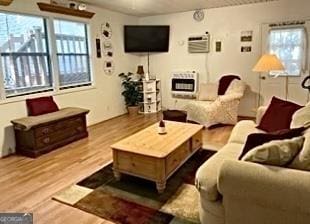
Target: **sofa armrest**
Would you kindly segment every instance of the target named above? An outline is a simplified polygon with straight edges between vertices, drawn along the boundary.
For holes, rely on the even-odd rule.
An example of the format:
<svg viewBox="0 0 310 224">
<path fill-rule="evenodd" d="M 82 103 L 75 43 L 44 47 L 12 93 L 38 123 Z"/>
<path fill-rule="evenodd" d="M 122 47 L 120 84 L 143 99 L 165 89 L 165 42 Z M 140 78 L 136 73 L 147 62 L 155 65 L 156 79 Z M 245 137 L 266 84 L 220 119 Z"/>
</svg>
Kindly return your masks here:
<svg viewBox="0 0 310 224">
<path fill-rule="evenodd" d="M 267 166 L 259 164 L 241 161 L 227 160 L 223 164 L 220 170 L 218 181 L 219 192 L 223 195 L 223 198 L 233 198 L 242 201 L 250 201 L 255 204 L 269 208 L 276 208 L 282 210 L 288 210 L 292 211 L 310 213 L 310 173 L 306 171 L 295 170 L 291 169 L 272 166 Z"/>
<path fill-rule="evenodd" d="M 260 123 L 262 118 L 266 111 L 268 107 L 266 106 L 262 106 L 258 108 L 256 116 L 256 124 L 259 124 Z"/>
</svg>

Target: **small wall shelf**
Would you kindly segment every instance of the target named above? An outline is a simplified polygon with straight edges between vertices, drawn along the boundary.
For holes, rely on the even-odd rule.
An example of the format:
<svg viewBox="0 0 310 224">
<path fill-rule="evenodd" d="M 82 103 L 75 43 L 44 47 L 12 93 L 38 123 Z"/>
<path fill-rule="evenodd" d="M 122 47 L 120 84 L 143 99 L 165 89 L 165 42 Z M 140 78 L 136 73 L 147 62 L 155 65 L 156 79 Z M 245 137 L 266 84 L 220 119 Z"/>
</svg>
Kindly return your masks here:
<svg viewBox="0 0 310 224">
<path fill-rule="evenodd" d="M 91 18 L 95 15 L 95 13 L 87 11 L 85 11 L 74 9 L 64 7 L 56 5 L 40 2 L 37 3 L 41 11 L 45 11 L 50 12 L 62 14 L 69 15 L 86 18 L 90 19 Z"/>
<path fill-rule="evenodd" d="M 13 0 L 0 0 L 0 5 L 7 6 L 11 4 Z"/>
</svg>

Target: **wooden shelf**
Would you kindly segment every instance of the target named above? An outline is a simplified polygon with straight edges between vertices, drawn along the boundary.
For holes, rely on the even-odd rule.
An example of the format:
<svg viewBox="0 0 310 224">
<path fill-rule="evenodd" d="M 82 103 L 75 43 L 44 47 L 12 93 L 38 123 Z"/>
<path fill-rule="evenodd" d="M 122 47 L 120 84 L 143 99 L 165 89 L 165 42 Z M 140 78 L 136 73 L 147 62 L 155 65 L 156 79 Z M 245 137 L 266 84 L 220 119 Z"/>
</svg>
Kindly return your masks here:
<svg viewBox="0 0 310 224">
<path fill-rule="evenodd" d="M 0 5 L 7 6 L 11 4 L 13 0 L 0 0 Z"/>
<path fill-rule="evenodd" d="M 95 14 L 95 13 L 87 11 L 78 10 L 64 7 L 50 4 L 41 2 L 37 3 L 41 11 L 45 11 L 50 12 L 62 14 L 69 15 L 86 18 L 92 18 Z"/>
</svg>

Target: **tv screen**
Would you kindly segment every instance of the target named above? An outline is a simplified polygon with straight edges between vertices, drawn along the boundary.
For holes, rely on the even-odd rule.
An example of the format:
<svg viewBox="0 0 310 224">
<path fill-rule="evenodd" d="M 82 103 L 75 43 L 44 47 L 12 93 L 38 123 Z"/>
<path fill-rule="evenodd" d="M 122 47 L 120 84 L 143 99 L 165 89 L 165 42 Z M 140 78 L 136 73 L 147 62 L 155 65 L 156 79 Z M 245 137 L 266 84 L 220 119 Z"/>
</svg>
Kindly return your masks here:
<svg viewBox="0 0 310 224">
<path fill-rule="evenodd" d="M 124 30 L 125 52 L 169 52 L 169 44 L 170 26 L 124 26 Z"/>
</svg>

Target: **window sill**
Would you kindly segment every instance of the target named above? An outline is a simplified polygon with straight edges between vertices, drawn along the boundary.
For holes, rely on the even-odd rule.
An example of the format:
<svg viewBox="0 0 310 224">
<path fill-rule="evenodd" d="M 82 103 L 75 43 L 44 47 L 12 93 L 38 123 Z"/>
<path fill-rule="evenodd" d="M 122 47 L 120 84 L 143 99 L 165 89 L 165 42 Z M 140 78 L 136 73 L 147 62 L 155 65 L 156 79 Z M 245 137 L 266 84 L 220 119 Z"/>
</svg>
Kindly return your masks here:
<svg viewBox="0 0 310 224">
<path fill-rule="evenodd" d="M 25 101 L 26 99 L 33 98 L 48 96 L 54 96 L 70 94 L 77 92 L 88 91 L 96 89 L 96 87 L 93 83 L 92 85 L 83 87 L 79 87 L 75 88 L 60 90 L 56 90 L 42 93 L 32 94 L 22 96 L 18 96 L 2 100 L 0 100 L 0 105 L 15 103 Z"/>
</svg>

